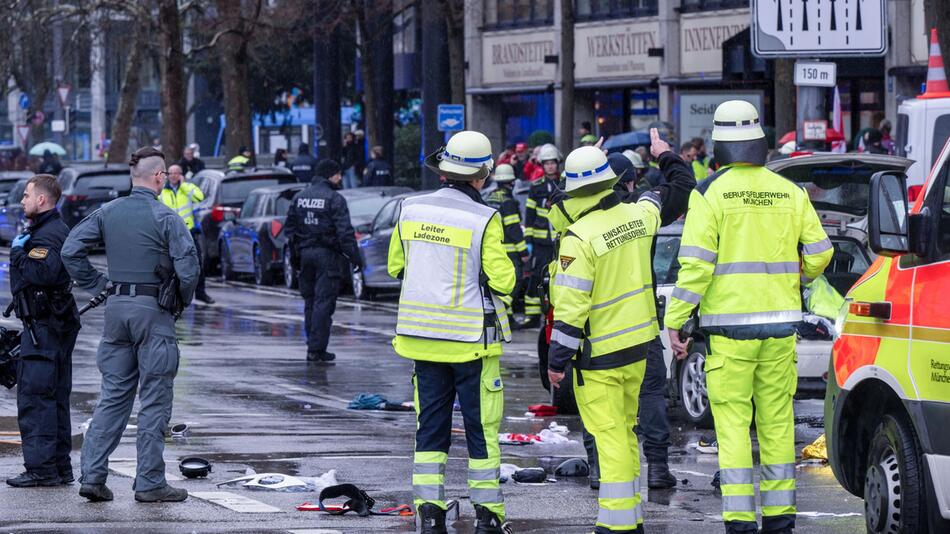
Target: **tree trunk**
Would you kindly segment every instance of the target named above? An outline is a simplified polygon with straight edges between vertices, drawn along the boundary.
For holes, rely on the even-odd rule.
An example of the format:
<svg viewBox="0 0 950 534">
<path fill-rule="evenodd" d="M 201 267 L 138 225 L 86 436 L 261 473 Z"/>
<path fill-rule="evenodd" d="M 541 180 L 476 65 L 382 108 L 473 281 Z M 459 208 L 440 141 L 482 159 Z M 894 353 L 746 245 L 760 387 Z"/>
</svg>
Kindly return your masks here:
<svg viewBox="0 0 950 534">
<path fill-rule="evenodd" d="M 357 0 L 357 17 L 359 33 L 360 70 L 363 92 L 363 117 L 366 129 L 366 138 L 370 147 L 379 144 L 377 126 L 375 122 L 376 110 L 376 100 L 373 67 L 374 62 L 372 40 L 369 36 L 367 20 L 369 16 L 367 7 L 361 0 Z"/>
<path fill-rule="evenodd" d="M 450 85 L 451 95 L 451 102 L 455 104 L 465 104 L 465 67 L 464 44 L 464 0 L 442 0 L 445 4 L 444 8 L 445 12 Z"/>
<path fill-rule="evenodd" d="M 930 40 L 929 28 L 936 28 L 945 70 L 948 79 L 950 79 L 950 0 L 925 0 L 925 20 L 927 21 L 928 35 L 927 33 L 928 45 Z"/>
<path fill-rule="evenodd" d="M 574 64 L 574 21 L 573 0 L 560 0 L 562 17 L 561 28 L 560 62 L 561 74 L 561 109 L 560 132 L 560 149 L 563 154 L 567 155 L 574 146 L 574 91 L 575 87 Z"/>
<path fill-rule="evenodd" d="M 322 134 L 321 139 L 315 139 L 316 153 L 318 158 L 329 158 L 340 161 L 342 140 L 340 113 L 342 69 L 339 45 L 343 38 L 338 21 L 333 20 L 335 13 L 333 13 L 334 1 L 322 0 L 317 2 L 315 17 L 319 21 L 315 27 L 313 52 L 314 72 L 314 107 L 316 111 L 316 126 Z"/>
<path fill-rule="evenodd" d="M 383 147 L 383 158 L 389 162 L 393 162 L 395 97 L 394 92 L 393 15 L 393 0 L 371 0 L 373 7 L 370 29 L 370 33 L 373 37 L 371 44 L 374 49 L 373 60 L 373 81 L 376 100 L 374 108 L 377 133 L 377 144 Z"/>
<path fill-rule="evenodd" d="M 787 132 L 795 130 L 797 125 L 796 112 L 796 88 L 793 82 L 795 59 L 776 59 L 774 63 L 774 80 L 773 103 L 775 118 L 774 122 L 776 141 Z"/>
<path fill-rule="evenodd" d="M 139 94 L 140 88 L 142 64 L 145 50 L 146 30 L 143 24 L 137 24 L 134 31 L 134 37 L 129 50 L 117 108 L 112 125 L 111 143 L 108 151 L 107 162 L 112 163 L 125 163 L 129 154 L 129 139 L 133 120 L 135 115 L 137 99 Z"/>
<path fill-rule="evenodd" d="M 420 4 L 422 29 L 422 62 L 424 66 L 422 74 L 422 142 L 423 153 L 427 156 L 433 153 L 443 145 L 445 134 L 438 129 L 438 105 L 446 102 L 450 95 L 445 73 L 449 66 L 449 60 L 445 44 L 447 31 L 443 10 L 445 7 L 444 0 L 422 0 Z M 436 189 L 439 185 L 439 175 L 423 165 L 420 170 L 422 189 Z"/>
<path fill-rule="evenodd" d="M 241 11 L 241 3 L 230 0 L 216 0 L 218 14 L 224 26 L 240 29 L 222 34 L 216 46 L 221 63 L 220 67 L 226 125 L 225 131 L 226 141 L 226 158 L 236 157 L 242 147 L 253 149 L 250 105 L 247 87 L 248 83 L 248 54 L 247 43 Z"/>
<path fill-rule="evenodd" d="M 91 98 L 90 121 L 90 135 L 93 152 L 93 159 L 100 159 L 105 153 L 103 142 L 106 136 L 106 98 L 105 29 L 103 25 L 105 14 L 100 11 L 93 13 L 93 29 L 91 37 L 90 56 L 90 88 Z"/>
<path fill-rule="evenodd" d="M 161 137 L 163 151 L 169 161 L 178 161 L 181 157 L 185 142 L 186 112 L 186 99 L 187 91 L 184 73 L 184 62 L 181 23 L 177 0 L 159 0 L 159 23 L 162 49 L 160 62 L 161 80 L 161 102 L 162 124 Z"/>
</svg>

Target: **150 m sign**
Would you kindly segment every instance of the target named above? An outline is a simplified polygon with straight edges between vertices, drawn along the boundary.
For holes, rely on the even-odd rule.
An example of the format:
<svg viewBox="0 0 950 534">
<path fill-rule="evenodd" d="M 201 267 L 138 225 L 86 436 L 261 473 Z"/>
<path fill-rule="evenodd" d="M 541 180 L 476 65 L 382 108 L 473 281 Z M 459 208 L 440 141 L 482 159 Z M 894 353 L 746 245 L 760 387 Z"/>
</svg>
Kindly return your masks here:
<svg viewBox="0 0 950 534">
<path fill-rule="evenodd" d="M 806 62 L 800 61 L 795 63 L 794 72 L 794 85 L 801 87 L 834 87 L 836 84 L 836 64 L 832 62 Z"/>
</svg>

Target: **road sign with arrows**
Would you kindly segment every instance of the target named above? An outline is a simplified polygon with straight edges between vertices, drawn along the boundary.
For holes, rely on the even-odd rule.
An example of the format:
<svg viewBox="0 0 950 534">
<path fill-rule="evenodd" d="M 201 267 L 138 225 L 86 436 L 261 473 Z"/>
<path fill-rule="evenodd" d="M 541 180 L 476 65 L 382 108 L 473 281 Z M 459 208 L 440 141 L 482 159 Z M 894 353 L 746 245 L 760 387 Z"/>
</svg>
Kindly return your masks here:
<svg viewBox="0 0 950 534">
<path fill-rule="evenodd" d="M 887 13 L 885 0 L 752 0 L 753 14 L 752 32 L 753 54 L 763 57 L 812 57 L 857 56 L 883 56 L 887 48 Z"/>
</svg>

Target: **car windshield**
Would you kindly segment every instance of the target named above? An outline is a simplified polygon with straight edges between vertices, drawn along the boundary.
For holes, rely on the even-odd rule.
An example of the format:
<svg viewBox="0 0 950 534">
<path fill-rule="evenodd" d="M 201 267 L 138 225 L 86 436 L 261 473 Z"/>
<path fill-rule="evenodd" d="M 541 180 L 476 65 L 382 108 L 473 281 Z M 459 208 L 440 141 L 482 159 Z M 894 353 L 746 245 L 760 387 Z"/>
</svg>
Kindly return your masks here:
<svg viewBox="0 0 950 534">
<path fill-rule="evenodd" d="M 129 175 L 124 173 L 114 173 L 110 174 L 95 174 L 83 175 L 78 178 L 75 183 L 75 193 L 86 193 L 97 190 L 108 190 L 127 191 L 131 189 L 131 180 Z"/>
<path fill-rule="evenodd" d="M 295 190 L 283 191 L 276 200 L 275 213 L 276 216 L 282 217 L 287 215 L 293 196 L 299 191 Z"/>
<path fill-rule="evenodd" d="M 655 279 L 657 284 L 663 284 L 675 282 L 677 268 L 671 269 L 673 267 L 677 257 L 680 243 L 680 236 L 676 235 L 657 235 L 653 264 Z"/>
<path fill-rule="evenodd" d="M 870 179 L 875 170 L 867 167 L 850 168 L 828 166 L 830 167 L 815 167 L 810 170 L 810 181 L 797 181 L 806 191 L 816 209 L 833 209 L 864 216 L 867 211 Z"/>
<path fill-rule="evenodd" d="M 291 175 L 264 175 L 262 176 L 250 176 L 225 180 L 220 187 L 220 191 L 219 204 L 242 204 L 252 190 L 263 187 L 296 182 L 296 178 Z"/>
<path fill-rule="evenodd" d="M 0 181 L 0 196 L 4 196 L 10 192 L 13 189 L 17 182 L 17 180 L 8 180 Z"/>
</svg>

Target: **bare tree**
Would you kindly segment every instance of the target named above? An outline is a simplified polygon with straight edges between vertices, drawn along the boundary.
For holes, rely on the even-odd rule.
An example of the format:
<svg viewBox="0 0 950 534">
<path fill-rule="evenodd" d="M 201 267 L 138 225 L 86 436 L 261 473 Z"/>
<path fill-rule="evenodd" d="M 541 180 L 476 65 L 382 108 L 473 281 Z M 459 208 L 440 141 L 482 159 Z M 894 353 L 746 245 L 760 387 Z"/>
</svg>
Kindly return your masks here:
<svg viewBox="0 0 950 534">
<path fill-rule="evenodd" d="M 118 104 L 112 125 L 111 143 L 108 153 L 107 161 L 111 163 L 118 163 L 125 162 L 129 152 L 129 140 L 132 124 L 135 116 L 137 99 L 140 91 L 142 66 L 145 53 L 148 30 L 145 24 L 140 22 L 133 25 L 133 39 L 129 48 L 125 67 L 125 71 L 120 91 Z"/>
<path fill-rule="evenodd" d="M 230 157 L 237 155 L 241 146 L 252 148 L 252 128 L 248 89 L 249 67 L 249 42 L 253 36 L 261 14 L 262 0 L 252 0 L 248 17 L 243 13 L 242 2 L 233 0 L 216 0 L 219 30 L 211 44 L 215 47 L 219 57 L 225 116 L 226 154 Z"/>
<path fill-rule="evenodd" d="M 794 72 L 794 59 L 775 59 L 774 66 L 774 95 L 775 129 L 776 141 L 787 132 L 796 130 L 797 123 L 796 116 L 796 88 L 793 82 Z"/>
<path fill-rule="evenodd" d="M 184 60 L 180 13 L 177 0 L 158 0 L 158 29 L 161 39 L 161 49 L 159 62 L 161 77 L 161 104 L 162 120 L 161 137 L 163 151 L 170 160 L 180 159 L 185 142 L 186 114 L 185 97 L 187 93 L 184 70 Z"/>
<path fill-rule="evenodd" d="M 445 5 L 444 9 L 446 21 L 447 44 L 449 63 L 449 74 L 452 104 L 465 104 L 465 67 L 464 44 L 464 26 L 465 4 L 464 0 L 443 0 Z"/>
<path fill-rule="evenodd" d="M 561 12 L 561 37 L 560 58 L 561 80 L 562 89 L 561 96 L 560 148 L 563 154 L 569 153 L 573 146 L 574 130 L 574 94 L 575 86 L 574 63 L 574 11 L 573 0 L 561 0 L 560 4 Z"/>
</svg>

